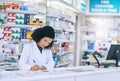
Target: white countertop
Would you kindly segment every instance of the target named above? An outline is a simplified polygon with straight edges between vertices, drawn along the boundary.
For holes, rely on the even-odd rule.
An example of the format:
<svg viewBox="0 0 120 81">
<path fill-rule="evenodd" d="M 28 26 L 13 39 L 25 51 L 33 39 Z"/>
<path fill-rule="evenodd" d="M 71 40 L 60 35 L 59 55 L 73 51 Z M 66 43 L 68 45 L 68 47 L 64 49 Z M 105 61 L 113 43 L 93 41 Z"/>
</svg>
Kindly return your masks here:
<svg viewBox="0 0 120 81">
<path fill-rule="evenodd" d="M 40 79 L 38 80 L 46 79 L 59 78 L 63 77 L 78 76 L 76 75 L 82 76 L 94 74 L 106 73 L 111 72 L 118 72 L 120 71 L 120 67 L 116 67 L 104 68 L 95 68 L 91 66 L 76 66 L 78 67 L 73 67 L 59 68 L 55 68 L 53 72 L 49 72 L 33 71 L 0 71 L 0 81 L 21 81 L 19 80 L 24 81 L 35 80 Z"/>
</svg>

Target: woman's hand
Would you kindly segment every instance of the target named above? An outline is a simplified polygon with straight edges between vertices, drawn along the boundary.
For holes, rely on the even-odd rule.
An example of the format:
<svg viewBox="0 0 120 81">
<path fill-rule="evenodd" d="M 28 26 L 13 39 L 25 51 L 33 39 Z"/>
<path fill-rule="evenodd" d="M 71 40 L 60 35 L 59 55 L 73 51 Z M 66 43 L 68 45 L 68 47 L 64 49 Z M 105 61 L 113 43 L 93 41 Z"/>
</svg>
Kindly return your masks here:
<svg viewBox="0 0 120 81">
<path fill-rule="evenodd" d="M 34 71 L 38 71 L 39 70 L 44 71 L 48 69 L 44 66 L 41 66 L 41 67 L 37 65 L 33 65 L 35 66 L 32 66 L 30 70 Z"/>
<path fill-rule="evenodd" d="M 39 68 L 41 69 L 40 70 L 44 71 L 48 69 L 44 66 L 43 66 Z"/>
<path fill-rule="evenodd" d="M 35 65 L 31 67 L 30 70 L 35 71 L 41 70 L 39 69 L 41 68 L 37 65 Z"/>
</svg>

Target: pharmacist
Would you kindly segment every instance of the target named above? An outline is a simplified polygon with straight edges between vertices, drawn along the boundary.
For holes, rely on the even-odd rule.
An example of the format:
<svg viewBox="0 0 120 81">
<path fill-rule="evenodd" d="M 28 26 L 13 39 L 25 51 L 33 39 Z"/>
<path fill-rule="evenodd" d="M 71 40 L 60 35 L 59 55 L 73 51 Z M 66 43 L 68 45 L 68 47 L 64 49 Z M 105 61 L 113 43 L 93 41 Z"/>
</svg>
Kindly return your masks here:
<svg viewBox="0 0 120 81">
<path fill-rule="evenodd" d="M 43 26 L 45 27 L 35 29 L 32 34 L 31 36 L 34 42 L 28 44 L 27 43 L 23 49 L 22 54 L 19 61 L 19 68 L 22 70 L 26 70 L 39 71 L 37 70 L 46 71 L 52 71 L 54 67 L 54 61 L 53 61 L 51 49 L 55 35 L 54 29 L 50 26 Z"/>
</svg>

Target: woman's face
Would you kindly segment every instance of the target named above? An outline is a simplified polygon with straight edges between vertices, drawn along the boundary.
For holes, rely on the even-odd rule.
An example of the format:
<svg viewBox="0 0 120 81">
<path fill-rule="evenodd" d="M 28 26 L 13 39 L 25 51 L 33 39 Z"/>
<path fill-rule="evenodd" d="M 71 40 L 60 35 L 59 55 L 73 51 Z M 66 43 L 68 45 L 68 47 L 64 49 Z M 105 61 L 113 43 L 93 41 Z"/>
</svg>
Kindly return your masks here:
<svg viewBox="0 0 120 81">
<path fill-rule="evenodd" d="M 37 43 L 39 47 L 43 48 L 49 45 L 53 40 L 53 39 L 48 37 L 44 37 Z"/>
</svg>

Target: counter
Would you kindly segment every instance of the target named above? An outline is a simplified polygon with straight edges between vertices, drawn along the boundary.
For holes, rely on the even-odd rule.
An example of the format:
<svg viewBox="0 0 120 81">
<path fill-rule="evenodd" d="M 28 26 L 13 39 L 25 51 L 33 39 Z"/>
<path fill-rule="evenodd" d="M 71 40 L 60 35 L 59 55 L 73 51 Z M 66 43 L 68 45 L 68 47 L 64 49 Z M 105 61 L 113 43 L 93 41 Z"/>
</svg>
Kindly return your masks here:
<svg viewBox="0 0 120 81">
<path fill-rule="evenodd" d="M 0 71 L 0 81 L 21 81 L 19 80 L 24 81 L 119 81 L 120 79 L 120 67 L 116 67 L 104 68 L 95 68 L 91 66 L 76 66 L 78 67 L 74 67 L 60 68 L 53 69 L 55 70 L 52 72 L 48 72 L 34 71 Z"/>
</svg>

